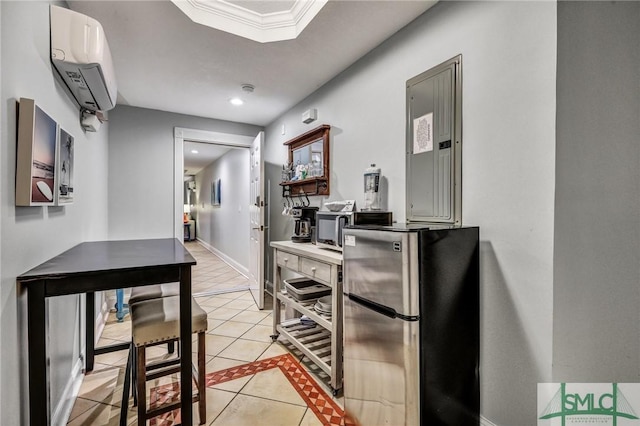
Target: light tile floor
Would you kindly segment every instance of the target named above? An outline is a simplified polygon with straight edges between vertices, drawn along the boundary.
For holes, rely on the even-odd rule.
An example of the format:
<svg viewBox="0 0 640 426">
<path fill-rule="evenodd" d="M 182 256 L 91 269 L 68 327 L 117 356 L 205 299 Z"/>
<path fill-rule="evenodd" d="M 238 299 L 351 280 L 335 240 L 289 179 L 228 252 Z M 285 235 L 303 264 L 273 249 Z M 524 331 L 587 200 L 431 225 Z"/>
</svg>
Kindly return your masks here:
<svg viewBox="0 0 640 426">
<path fill-rule="evenodd" d="M 258 310 L 248 290 L 229 292 L 233 287 L 247 287 L 247 279 L 195 241 L 184 244 L 198 261 L 192 272 L 193 291 L 198 302 L 208 314 L 209 327 L 206 337 L 206 368 L 209 373 L 284 354 L 288 352 L 284 346 L 271 342 L 272 326 L 271 310 Z M 287 426 L 318 425 L 322 424 L 281 372 L 277 368 L 215 385 L 207 389 L 207 414 L 206 425 L 280 425 Z M 118 425 L 125 370 L 128 352 L 120 351 L 97 356 L 94 370 L 85 376 L 68 422 L 71 426 L 88 425 Z M 123 322 L 117 323 L 115 314 L 111 312 L 98 346 L 130 340 L 131 326 L 128 314 Z M 165 345 L 148 348 L 148 359 L 165 359 L 169 357 Z M 150 389 L 180 379 L 175 375 L 147 383 Z M 137 422 L 136 409 L 129 400 L 127 424 L 131 425 Z M 197 407 L 194 403 L 194 425 L 198 419 Z M 292 349 L 292 354 L 300 360 L 301 354 Z M 333 398 L 341 407 L 343 398 Z M 223 291 L 219 294 L 211 295 L 212 291 Z M 331 397 L 325 386 L 324 391 Z M 304 365 L 312 369 L 314 365 Z"/>
</svg>

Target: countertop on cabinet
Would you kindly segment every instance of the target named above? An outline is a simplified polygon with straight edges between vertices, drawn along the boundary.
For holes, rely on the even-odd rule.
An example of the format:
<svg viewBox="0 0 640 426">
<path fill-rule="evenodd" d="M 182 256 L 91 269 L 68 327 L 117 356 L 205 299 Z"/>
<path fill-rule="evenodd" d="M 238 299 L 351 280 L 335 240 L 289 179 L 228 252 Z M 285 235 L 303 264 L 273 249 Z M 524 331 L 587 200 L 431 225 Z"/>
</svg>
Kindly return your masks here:
<svg viewBox="0 0 640 426">
<path fill-rule="evenodd" d="M 294 254 L 305 256 L 310 256 L 318 260 L 337 265 L 342 265 L 343 256 L 341 252 L 328 249 L 320 248 L 314 244 L 310 243 L 298 243 L 290 241 L 274 241 L 270 243 L 271 247 Z"/>
</svg>

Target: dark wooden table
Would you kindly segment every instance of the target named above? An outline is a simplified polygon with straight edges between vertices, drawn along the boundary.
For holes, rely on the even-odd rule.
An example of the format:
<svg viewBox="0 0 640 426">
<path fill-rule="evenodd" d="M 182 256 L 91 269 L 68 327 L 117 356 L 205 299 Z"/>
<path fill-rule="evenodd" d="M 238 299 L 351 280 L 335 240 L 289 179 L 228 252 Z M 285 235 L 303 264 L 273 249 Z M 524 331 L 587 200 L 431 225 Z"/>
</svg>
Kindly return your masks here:
<svg viewBox="0 0 640 426">
<path fill-rule="evenodd" d="M 49 376 L 47 365 L 47 320 L 46 297 L 87 293 L 87 310 L 93 310 L 93 293 L 98 291 L 171 282 L 180 282 L 180 341 L 184 354 L 189 354 L 191 346 L 191 267 L 197 263 L 178 239 L 145 239 L 139 240 L 84 242 L 17 277 L 18 281 L 27 292 L 29 395 L 29 424 L 34 425 L 51 425 L 51 414 Z M 181 418 L 184 425 L 192 425 L 192 379 L 191 356 L 181 356 L 180 369 Z M 87 350 L 87 370 L 93 369 L 93 320 L 87 324 Z"/>
</svg>

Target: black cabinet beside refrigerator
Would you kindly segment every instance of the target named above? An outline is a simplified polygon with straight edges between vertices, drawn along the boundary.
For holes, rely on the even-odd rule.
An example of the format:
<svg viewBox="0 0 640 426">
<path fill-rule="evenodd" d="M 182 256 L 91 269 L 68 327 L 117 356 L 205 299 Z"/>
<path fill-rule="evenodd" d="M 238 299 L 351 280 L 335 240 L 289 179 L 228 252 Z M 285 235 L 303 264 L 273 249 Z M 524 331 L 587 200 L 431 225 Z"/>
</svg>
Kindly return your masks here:
<svg viewBox="0 0 640 426">
<path fill-rule="evenodd" d="M 345 412 L 356 424 L 423 425 L 479 425 L 479 228 L 421 224 L 417 225 L 399 225 L 386 227 L 356 226 L 344 228 L 344 384 Z"/>
</svg>

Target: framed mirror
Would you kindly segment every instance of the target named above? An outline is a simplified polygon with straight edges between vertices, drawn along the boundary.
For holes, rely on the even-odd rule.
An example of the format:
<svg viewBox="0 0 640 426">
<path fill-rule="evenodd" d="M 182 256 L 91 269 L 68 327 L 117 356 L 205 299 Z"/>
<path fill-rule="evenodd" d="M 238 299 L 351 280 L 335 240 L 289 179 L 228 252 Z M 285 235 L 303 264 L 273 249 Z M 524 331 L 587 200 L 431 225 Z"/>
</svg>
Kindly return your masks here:
<svg viewBox="0 0 640 426">
<path fill-rule="evenodd" d="M 329 144 L 330 126 L 325 124 L 303 134 L 284 143 L 288 148 L 288 160 L 289 166 L 280 184 L 283 188 L 283 194 L 292 196 L 303 195 L 329 195 L 329 179 L 330 175 L 329 152 Z"/>
</svg>

